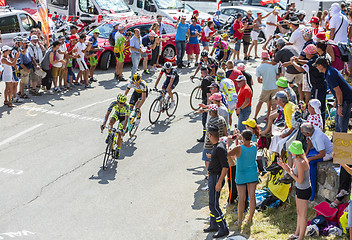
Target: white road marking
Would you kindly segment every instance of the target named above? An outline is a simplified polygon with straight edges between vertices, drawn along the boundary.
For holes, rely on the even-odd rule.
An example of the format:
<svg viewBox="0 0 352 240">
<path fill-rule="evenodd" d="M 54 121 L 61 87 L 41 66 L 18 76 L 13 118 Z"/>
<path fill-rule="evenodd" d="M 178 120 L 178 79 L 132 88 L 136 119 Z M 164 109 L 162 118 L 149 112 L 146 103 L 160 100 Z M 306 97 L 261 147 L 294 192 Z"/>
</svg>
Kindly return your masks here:
<svg viewBox="0 0 352 240">
<path fill-rule="evenodd" d="M 21 132 L 14 135 L 6 139 L 1 142 L 0 141 L 0 146 L 10 142 L 19 137 L 31 131 L 32 131 L 37 128 L 43 125 L 42 123 L 40 124 L 38 124 Z"/>
<path fill-rule="evenodd" d="M 29 234 L 34 235 L 35 233 L 29 231 L 23 230 L 21 231 L 14 232 L 0 233 L 0 239 L 4 239 L 20 237 L 28 236 Z"/>
<path fill-rule="evenodd" d="M 8 174 L 17 175 L 23 174 L 23 170 L 16 170 L 12 169 L 0 168 L 0 173 L 4 173 Z"/>
<path fill-rule="evenodd" d="M 97 104 L 102 103 L 103 103 L 114 100 L 116 98 L 109 98 L 111 99 L 106 99 L 106 100 L 93 103 L 79 108 L 75 109 L 70 112 L 73 112 L 78 111 L 83 109 L 88 108 Z"/>
</svg>

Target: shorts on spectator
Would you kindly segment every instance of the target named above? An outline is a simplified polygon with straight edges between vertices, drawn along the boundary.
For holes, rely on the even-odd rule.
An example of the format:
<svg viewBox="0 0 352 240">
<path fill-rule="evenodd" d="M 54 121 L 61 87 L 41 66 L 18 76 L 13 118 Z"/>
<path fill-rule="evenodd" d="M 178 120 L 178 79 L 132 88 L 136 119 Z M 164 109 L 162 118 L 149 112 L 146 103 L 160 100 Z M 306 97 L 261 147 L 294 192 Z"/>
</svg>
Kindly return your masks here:
<svg viewBox="0 0 352 240">
<path fill-rule="evenodd" d="M 252 29 L 251 33 L 251 37 L 252 41 L 258 40 L 259 32 L 253 31 Z"/>
<path fill-rule="evenodd" d="M 36 73 L 35 75 L 35 70 L 31 69 L 30 72 L 30 78 L 31 82 L 39 82 L 40 81 L 41 83 L 41 79 Z"/>
<path fill-rule="evenodd" d="M 207 154 L 211 154 L 212 150 L 210 149 L 203 149 L 202 155 L 202 159 L 203 161 L 207 161 L 207 162 L 211 161 L 211 158 L 209 158 L 208 159 Z"/>
<path fill-rule="evenodd" d="M 115 53 L 116 60 L 121 63 L 123 63 L 125 58 L 125 57 L 124 53 Z"/>
<path fill-rule="evenodd" d="M 230 114 L 234 113 L 234 112 L 236 109 L 236 105 L 237 99 L 234 101 L 232 101 L 228 103 L 228 111 Z"/>
<path fill-rule="evenodd" d="M 302 84 L 303 80 L 303 73 L 295 74 L 291 74 L 286 72 L 285 75 L 286 79 L 287 77 L 288 82 L 293 82 L 294 78 L 295 79 L 297 84 Z"/>
<path fill-rule="evenodd" d="M 52 77 L 55 78 L 61 75 L 63 69 L 60 67 L 60 68 L 52 66 L 51 72 L 52 70 Z"/>
<path fill-rule="evenodd" d="M 200 53 L 200 49 L 199 44 L 192 44 L 188 43 L 186 46 L 186 54 L 190 55 L 193 54 L 199 55 Z"/>
<path fill-rule="evenodd" d="M 309 200 L 311 196 L 312 192 L 312 188 L 310 187 L 306 189 L 300 189 L 296 188 L 296 192 L 297 198 L 305 200 Z"/>
<path fill-rule="evenodd" d="M 84 71 L 89 69 L 88 68 L 86 62 L 81 60 L 77 60 L 77 62 L 79 66 L 80 71 Z"/>
<path fill-rule="evenodd" d="M 97 64 L 97 57 L 96 56 L 93 56 L 89 57 L 89 60 L 90 66 L 96 66 Z"/>
<path fill-rule="evenodd" d="M 20 78 L 22 83 L 27 84 L 29 83 L 29 73 L 23 69 L 20 69 L 21 78 L 20 76 Z"/>
<path fill-rule="evenodd" d="M 271 100 L 275 95 L 278 90 L 279 89 L 275 89 L 273 90 L 262 90 L 259 98 L 259 102 L 267 102 Z"/>
<path fill-rule="evenodd" d="M 202 46 L 205 47 L 209 46 L 209 42 L 206 42 L 202 41 Z"/>
<path fill-rule="evenodd" d="M 305 92 L 311 92 L 311 87 L 309 85 L 308 81 L 307 76 L 304 76 L 303 78 L 302 91 Z M 305 75 L 307 75 L 306 73 Z"/>
<path fill-rule="evenodd" d="M 70 67 L 66 68 L 68 69 L 68 74 L 69 76 L 73 76 L 74 75 L 73 68 L 74 67 Z"/>
<path fill-rule="evenodd" d="M 234 47 L 235 51 L 240 51 L 241 44 L 241 40 L 239 39 L 238 38 L 237 42 L 236 42 Z"/>
</svg>

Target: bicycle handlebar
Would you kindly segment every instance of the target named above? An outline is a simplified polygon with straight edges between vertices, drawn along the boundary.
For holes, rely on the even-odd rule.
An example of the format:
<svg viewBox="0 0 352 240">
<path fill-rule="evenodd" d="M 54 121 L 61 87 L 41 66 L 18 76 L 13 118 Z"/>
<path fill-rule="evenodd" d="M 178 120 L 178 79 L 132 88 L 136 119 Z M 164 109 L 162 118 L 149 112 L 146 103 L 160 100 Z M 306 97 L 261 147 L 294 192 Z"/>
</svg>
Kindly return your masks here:
<svg viewBox="0 0 352 240">
<path fill-rule="evenodd" d="M 164 90 L 160 90 L 156 88 L 150 88 L 150 91 L 154 91 L 160 93 L 165 93 L 168 91 Z"/>
<path fill-rule="evenodd" d="M 191 76 L 190 78 L 192 82 L 193 83 L 194 83 L 194 79 L 201 80 L 203 79 L 200 77 L 195 76 Z"/>
</svg>

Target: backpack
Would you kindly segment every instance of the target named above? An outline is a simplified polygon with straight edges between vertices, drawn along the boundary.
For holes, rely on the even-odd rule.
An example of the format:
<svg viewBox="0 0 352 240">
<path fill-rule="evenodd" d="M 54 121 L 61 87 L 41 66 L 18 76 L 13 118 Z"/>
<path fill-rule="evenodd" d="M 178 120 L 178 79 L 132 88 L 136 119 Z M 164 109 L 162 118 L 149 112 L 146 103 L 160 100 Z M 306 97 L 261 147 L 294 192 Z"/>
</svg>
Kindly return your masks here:
<svg viewBox="0 0 352 240">
<path fill-rule="evenodd" d="M 117 31 L 117 30 L 114 29 L 109 35 L 109 39 L 108 40 L 110 45 L 113 47 L 115 46 L 115 38 L 114 38 Z"/>
<path fill-rule="evenodd" d="M 326 43 L 334 46 L 337 47 L 340 53 L 340 56 L 336 56 L 338 57 L 344 62 L 349 62 L 352 58 L 351 50 L 348 44 L 349 43 L 341 43 L 343 42 L 336 43 L 328 42 Z"/>
</svg>

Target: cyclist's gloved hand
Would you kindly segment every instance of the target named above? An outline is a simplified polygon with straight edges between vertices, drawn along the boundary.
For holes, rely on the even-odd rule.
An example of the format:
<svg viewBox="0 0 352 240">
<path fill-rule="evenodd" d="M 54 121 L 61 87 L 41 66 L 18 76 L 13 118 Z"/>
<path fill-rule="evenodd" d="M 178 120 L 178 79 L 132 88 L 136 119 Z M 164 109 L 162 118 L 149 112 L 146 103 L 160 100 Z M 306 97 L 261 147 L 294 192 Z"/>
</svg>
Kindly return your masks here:
<svg viewBox="0 0 352 240">
<path fill-rule="evenodd" d="M 154 86 L 153 91 L 157 91 L 159 90 L 155 87 Z"/>
<path fill-rule="evenodd" d="M 193 76 L 189 77 L 193 80 L 195 77 L 196 76 Z"/>
<path fill-rule="evenodd" d="M 101 124 L 100 127 L 101 131 L 103 131 L 105 127 L 105 124 Z"/>
</svg>

